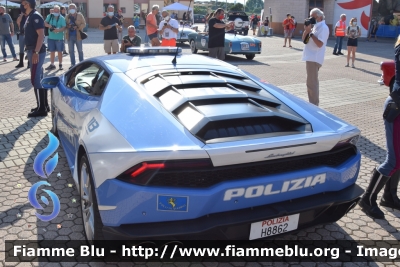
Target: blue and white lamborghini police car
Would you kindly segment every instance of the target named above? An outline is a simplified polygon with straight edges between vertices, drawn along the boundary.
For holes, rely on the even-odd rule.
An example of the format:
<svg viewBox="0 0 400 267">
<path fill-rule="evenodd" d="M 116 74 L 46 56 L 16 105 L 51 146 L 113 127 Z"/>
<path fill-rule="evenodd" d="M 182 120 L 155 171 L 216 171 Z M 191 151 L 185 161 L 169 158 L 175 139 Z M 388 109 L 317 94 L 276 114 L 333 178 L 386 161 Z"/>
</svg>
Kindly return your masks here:
<svg viewBox="0 0 400 267">
<path fill-rule="evenodd" d="M 181 48 L 129 48 L 130 53 L 91 58 L 75 66 L 60 77 L 49 77 L 42 80 L 43 88 L 52 89 L 53 132 L 58 134 L 75 181 L 80 191 L 84 228 L 87 239 L 128 239 L 153 240 L 166 239 L 260 239 L 338 220 L 354 207 L 363 191 L 355 182 L 359 173 L 360 153 L 355 146 L 360 134 L 358 129 L 329 113 L 294 96 L 234 66 L 218 60 L 198 55 L 181 55 Z"/>
</svg>

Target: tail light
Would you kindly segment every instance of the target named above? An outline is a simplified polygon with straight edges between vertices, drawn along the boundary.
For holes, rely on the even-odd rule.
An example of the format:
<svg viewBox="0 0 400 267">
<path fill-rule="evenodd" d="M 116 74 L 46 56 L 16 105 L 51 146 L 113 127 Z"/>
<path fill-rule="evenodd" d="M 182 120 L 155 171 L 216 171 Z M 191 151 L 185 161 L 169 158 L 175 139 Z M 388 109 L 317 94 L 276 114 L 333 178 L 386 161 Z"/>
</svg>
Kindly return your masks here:
<svg viewBox="0 0 400 267">
<path fill-rule="evenodd" d="M 127 182 L 139 185 L 144 185 L 148 184 L 151 179 L 159 172 L 167 173 L 169 172 L 174 173 L 182 171 L 198 171 L 201 169 L 208 169 L 213 167 L 212 163 L 210 159 L 199 159 L 197 160 L 182 160 L 162 161 L 158 161 L 144 162 L 140 163 L 129 169 L 117 177 L 117 179 Z"/>
<path fill-rule="evenodd" d="M 250 26 L 245 26 L 246 29 L 250 28 L 248 27 Z"/>
<path fill-rule="evenodd" d="M 232 42 L 229 42 L 229 46 L 231 49 L 232 45 Z"/>
<path fill-rule="evenodd" d="M 259 44 L 259 48 L 261 51 L 262 46 L 262 42 L 260 42 Z"/>
<path fill-rule="evenodd" d="M 356 146 L 357 143 L 359 139 L 360 135 L 359 133 L 358 133 L 354 135 L 349 137 L 350 136 L 347 136 L 343 138 L 337 143 L 333 149 L 341 148 L 347 146 L 351 145 Z"/>
</svg>

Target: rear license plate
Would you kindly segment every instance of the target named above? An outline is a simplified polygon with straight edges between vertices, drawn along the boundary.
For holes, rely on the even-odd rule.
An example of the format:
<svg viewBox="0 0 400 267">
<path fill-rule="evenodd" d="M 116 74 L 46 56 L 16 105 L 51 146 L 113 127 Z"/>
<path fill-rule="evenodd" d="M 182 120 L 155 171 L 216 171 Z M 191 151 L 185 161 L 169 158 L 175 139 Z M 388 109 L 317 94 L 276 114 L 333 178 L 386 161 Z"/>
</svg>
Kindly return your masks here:
<svg viewBox="0 0 400 267">
<path fill-rule="evenodd" d="M 241 43 L 241 50 L 249 50 L 249 44 L 247 43 Z"/>
<path fill-rule="evenodd" d="M 253 223 L 251 224 L 250 235 L 249 239 L 252 240 L 256 239 L 263 238 L 295 230 L 298 228 L 299 214 L 293 214 L 295 215 L 285 216 Z"/>
</svg>

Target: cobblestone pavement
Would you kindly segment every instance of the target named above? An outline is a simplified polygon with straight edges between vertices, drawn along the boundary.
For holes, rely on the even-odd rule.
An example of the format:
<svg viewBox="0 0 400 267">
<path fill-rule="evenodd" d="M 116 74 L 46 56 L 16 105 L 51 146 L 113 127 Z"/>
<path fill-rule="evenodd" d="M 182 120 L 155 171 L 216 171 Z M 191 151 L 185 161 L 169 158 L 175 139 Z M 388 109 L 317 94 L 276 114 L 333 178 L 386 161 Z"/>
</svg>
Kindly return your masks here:
<svg viewBox="0 0 400 267">
<path fill-rule="evenodd" d="M 35 212 L 27 200 L 27 193 L 31 185 L 40 180 L 34 173 L 32 163 L 37 153 L 47 146 L 47 133 L 51 125 L 51 116 L 37 119 L 27 119 L 26 115 L 34 105 L 34 94 L 30 84 L 29 75 L 27 68 L 15 69 L 16 62 L 2 63 L 0 65 L 0 231 L 0 246 L 4 247 L 4 240 L 31 239 L 79 240 L 84 238 L 78 192 L 75 185 L 69 187 L 73 182 L 63 150 L 59 147 L 58 152 L 60 157 L 58 165 L 49 180 L 61 202 L 61 211 L 58 217 L 50 222 L 43 222 L 36 219 Z M 376 43 L 360 41 L 355 68 L 345 68 L 346 61 L 345 56 L 332 56 L 334 41 L 329 39 L 325 63 L 320 70 L 321 92 L 321 107 L 359 127 L 363 133 L 358 145 L 363 155 L 360 173 L 357 183 L 364 188 L 367 186 L 371 170 L 384 160 L 386 151 L 382 115 L 383 104 L 388 94 L 388 88 L 377 84 L 380 74 L 379 62 L 393 58 L 393 40 L 380 40 Z M 248 61 L 242 56 L 228 56 L 227 61 L 288 91 L 307 100 L 305 81 L 305 63 L 301 62 L 301 56 L 303 45 L 300 39 L 293 39 L 293 48 L 282 48 L 283 41 L 282 37 L 260 37 L 263 43 L 263 52 L 252 61 Z M 338 222 L 307 229 L 296 234 L 290 234 L 280 237 L 286 240 L 306 239 L 311 240 L 330 240 L 335 239 L 358 240 L 400 240 L 400 212 L 392 209 L 383 209 L 388 220 L 374 220 L 366 216 L 358 206 Z M 89 38 L 84 41 L 84 53 L 86 58 L 104 54 L 102 43 L 102 32 L 89 28 Z M 57 264 L 35 263 L 7 263 L 7 266 L 88 266 L 85 264 L 67 263 Z M 204 266 L 238 266 L 238 263 L 209 263 Z M 324 266 L 334 266 L 367 265 L 364 263 L 348 263 L 344 264 L 328 263 Z M 64 56 L 64 69 L 68 68 L 70 63 L 69 56 Z M 370 266 L 390 266 L 390 263 L 369 263 Z M 46 71 L 45 75 L 60 75 L 60 71 Z M 188 44 L 183 44 L 184 53 L 190 53 Z M 5 264 L 4 255 L 0 254 L 0 265 Z M 175 266 L 189 266 L 189 263 L 175 263 Z M 302 263 L 301 266 L 317 266 L 313 263 Z M 252 263 L 247 266 L 259 266 L 264 264 Z M 289 264 L 276 264 L 274 266 L 289 266 Z M 146 266 L 159 266 L 158 262 Z M 89 266 L 104 266 L 96 263 Z M 133 264 L 119 264 L 124 267 Z M 45 68 L 49 60 L 47 56 Z M 57 177 L 57 173 L 61 173 L 61 177 Z M 143 29 L 139 34 L 143 36 Z M 61 228 L 56 227 L 61 223 Z"/>
</svg>

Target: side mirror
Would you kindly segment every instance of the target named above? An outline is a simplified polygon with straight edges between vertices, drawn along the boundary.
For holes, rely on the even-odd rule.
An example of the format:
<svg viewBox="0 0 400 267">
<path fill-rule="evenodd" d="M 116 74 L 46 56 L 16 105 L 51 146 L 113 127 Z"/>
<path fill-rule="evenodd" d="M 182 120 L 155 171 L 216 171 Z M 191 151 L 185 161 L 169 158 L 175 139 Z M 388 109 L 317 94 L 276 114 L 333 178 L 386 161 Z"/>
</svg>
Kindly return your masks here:
<svg viewBox="0 0 400 267">
<path fill-rule="evenodd" d="M 60 81 L 60 78 L 58 77 L 48 77 L 41 80 L 41 84 L 44 89 L 52 89 L 57 86 Z"/>
</svg>

